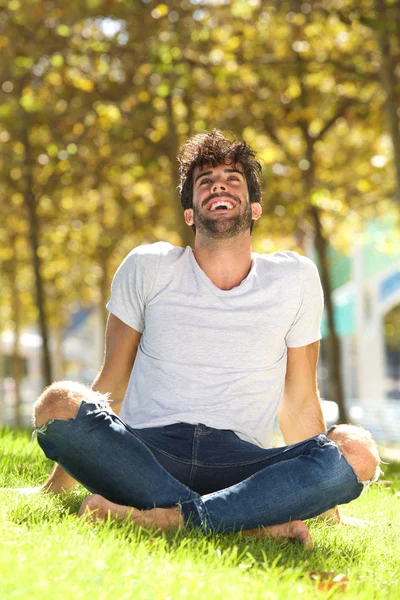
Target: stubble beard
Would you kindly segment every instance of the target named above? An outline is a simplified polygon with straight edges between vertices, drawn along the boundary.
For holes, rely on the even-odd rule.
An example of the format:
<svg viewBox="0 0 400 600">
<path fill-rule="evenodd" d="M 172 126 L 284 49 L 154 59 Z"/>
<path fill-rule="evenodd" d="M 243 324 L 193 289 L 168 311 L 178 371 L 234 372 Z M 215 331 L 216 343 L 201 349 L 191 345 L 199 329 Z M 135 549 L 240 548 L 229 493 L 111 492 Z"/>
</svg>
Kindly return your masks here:
<svg viewBox="0 0 400 600">
<path fill-rule="evenodd" d="M 193 217 L 196 228 L 196 232 L 200 232 L 210 237 L 221 239 L 227 239 L 232 238 L 250 229 L 252 221 L 252 215 L 251 204 L 248 203 L 243 213 L 227 218 L 225 217 L 221 219 L 209 218 L 196 207 L 193 208 Z"/>
</svg>

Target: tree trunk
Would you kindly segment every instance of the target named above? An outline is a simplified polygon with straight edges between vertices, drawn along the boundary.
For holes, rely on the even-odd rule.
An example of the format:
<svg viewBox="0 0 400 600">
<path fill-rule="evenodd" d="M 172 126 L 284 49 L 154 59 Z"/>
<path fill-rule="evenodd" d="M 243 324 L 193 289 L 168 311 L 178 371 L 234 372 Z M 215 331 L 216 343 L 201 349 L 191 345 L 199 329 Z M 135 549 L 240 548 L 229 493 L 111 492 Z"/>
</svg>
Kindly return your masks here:
<svg viewBox="0 0 400 600">
<path fill-rule="evenodd" d="M 327 243 L 322 232 L 322 228 L 317 207 L 311 205 L 310 209 L 314 225 L 315 233 L 315 246 L 319 260 L 321 280 L 325 301 L 325 305 L 328 323 L 327 354 L 328 359 L 329 385 L 332 395 L 332 399 L 338 404 L 339 412 L 339 423 L 348 423 L 348 417 L 344 399 L 341 370 L 341 357 L 340 342 L 335 329 L 334 308 L 332 300 L 332 292 L 329 274 L 329 267 L 327 257 Z"/>
<path fill-rule="evenodd" d="M 103 348 L 105 341 L 105 331 L 108 318 L 108 312 L 106 308 L 107 303 L 110 295 L 110 283 L 108 275 L 108 257 L 106 249 L 101 248 L 99 252 L 99 261 L 102 271 L 101 278 L 99 282 L 100 300 L 100 306 L 102 321 L 102 330 Z"/>
<path fill-rule="evenodd" d="M 44 384 L 47 386 L 51 384 L 53 380 L 49 346 L 49 340 L 48 327 L 45 308 L 45 304 L 44 287 L 41 272 L 41 260 L 38 253 L 39 243 L 39 226 L 36 208 L 36 203 L 35 196 L 33 192 L 33 179 L 32 175 L 33 159 L 31 151 L 27 127 L 26 125 L 22 130 L 22 142 L 24 146 L 25 154 L 25 182 L 24 201 L 27 209 L 29 226 L 29 239 L 31 248 L 35 280 L 35 287 L 37 307 L 39 316 L 39 326 L 42 339 L 42 363 Z M 27 117 L 24 113 L 21 117 L 25 121 Z"/>
<path fill-rule="evenodd" d="M 14 422 L 17 427 L 23 426 L 21 390 L 22 370 L 22 359 L 20 351 L 21 312 L 21 306 L 19 292 L 17 282 L 17 268 L 16 251 L 15 236 L 13 236 L 12 243 L 14 254 L 11 263 L 11 274 L 10 281 L 12 297 L 12 301 L 11 305 L 12 311 L 12 320 L 14 324 L 14 338 L 13 349 L 11 357 L 11 375 L 14 382 Z"/>
<path fill-rule="evenodd" d="M 4 382 L 5 374 L 5 370 L 3 350 L 0 343 L 0 426 L 4 426 L 6 424 L 5 403 Z"/>
<path fill-rule="evenodd" d="M 396 197 L 400 207 L 400 133 L 398 119 L 398 114 L 399 104 L 396 92 L 397 80 L 395 72 L 395 64 L 391 53 L 390 34 L 388 23 L 387 6 L 385 0 L 376 0 L 376 8 L 380 30 L 379 28 L 378 38 L 381 54 L 381 65 L 380 74 L 383 86 L 386 93 L 386 107 L 388 126 L 392 143 L 394 158 L 394 163 L 396 178 Z"/>
<path fill-rule="evenodd" d="M 348 423 L 348 417 L 345 405 L 342 379 L 341 364 L 341 351 L 339 338 L 336 333 L 333 301 L 332 298 L 332 289 L 330 279 L 329 267 L 327 257 L 327 243 L 323 231 L 318 208 L 312 204 L 312 191 L 314 187 L 315 170 L 314 157 L 314 143 L 305 128 L 303 129 L 306 145 L 306 154 L 309 164 L 309 168 L 305 173 L 306 197 L 309 204 L 309 208 L 314 228 L 314 242 L 319 261 L 321 281 L 324 294 L 325 305 L 328 323 L 327 356 L 329 379 L 329 385 L 332 396 L 332 400 L 337 403 L 339 412 L 339 423 Z"/>
<path fill-rule="evenodd" d="M 321 281 L 324 294 L 326 312 L 328 321 L 327 356 L 328 361 L 329 385 L 332 395 L 332 399 L 337 403 L 339 412 L 339 421 L 343 423 L 348 422 L 344 398 L 341 368 L 341 352 L 339 340 L 336 334 L 332 293 L 327 256 L 327 243 L 323 234 L 318 208 L 312 204 L 312 195 L 315 185 L 315 164 L 314 149 L 315 139 L 311 138 L 307 119 L 299 118 L 299 126 L 302 132 L 306 150 L 306 158 L 308 162 L 308 169 L 304 171 L 305 195 L 314 228 L 314 242 L 319 261 Z M 300 101 L 303 109 L 308 109 L 308 91 L 304 82 L 305 69 L 300 56 L 297 52 L 295 59 L 297 63 L 301 94 Z M 292 26 L 293 40 L 300 38 L 301 32 L 297 26 Z M 299 9 L 301 4 L 300 0 L 294 0 L 294 8 Z"/>
<path fill-rule="evenodd" d="M 62 326 L 58 325 L 53 328 L 54 340 L 53 369 L 53 373 L 56 381 L 64 380 L 65 376 L 64 360 L 63 347 L 63 331 Z"/>
<path fill-rule="evenodd" d="M 171 181 L 171 200 L 175 219 L 176 229 L 182 241 L 182 246 L 193 245 L 194 237 L 191 228 L 187 226 L 184 220 L 183 211 L 180 202 L 178 188 L 179 182 L 177 162 L 177 155 L 179 148 L 179 142 L 173 111 L 172 96 L 170 93 L 166 99 L 167 105 L 168 131 L 169 130 L 168 156 L 170 165 Z"/>
<path fill-rule="evenodd" d="M 21 382 L 23 374 L 22 369 L 23 362 L 20 351 L 20 304 L 18 294 L 18 290 L 15 289 L 15 285 L 13 282 L 13 319 L 15 327 L 14 330 L 14 337 L 13 350 L 11 358 L 11 373 L 14 384 L 14 422 L 17 427 L 22 427 L 23 423 L 21 388 Z"/>
</svg>

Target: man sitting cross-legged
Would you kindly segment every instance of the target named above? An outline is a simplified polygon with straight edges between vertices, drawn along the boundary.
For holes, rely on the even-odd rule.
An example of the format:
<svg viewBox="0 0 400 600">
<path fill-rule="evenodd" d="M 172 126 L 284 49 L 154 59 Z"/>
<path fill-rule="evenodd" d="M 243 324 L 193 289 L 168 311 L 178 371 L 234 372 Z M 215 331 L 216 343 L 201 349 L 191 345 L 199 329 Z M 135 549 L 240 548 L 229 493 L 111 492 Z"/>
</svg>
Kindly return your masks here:
<svg viewBox="0 0 400 600">
<path fill-rule="evenodd" d="M 251 252 L 252 225 L 261 215 L 260 166 L 253 151 L 243 142 L 232 142 L 216 131 L 194 136 L 180 150 L 181 197 L 186 223 L 195 231 L 194 248 L 180 248 L 161 242 L 135 248 L 119 267 L 112 284 L 104 364 L 91 389 L 71 382 L 59 382 L 47 388 L 35 405 L 35 421 L 38 440 L 46 455 L 59 463 L 42 489 L 57 492 L 70 489 L 78 481 L 94 494 L 84 501 L 80 512 L 95 518 L 126 517 L 151 528 L 164 529 L 189 524 L 207 531 L 238 531 L 298 539 L 309 545 L 313 544 L 303 520 L 331 510 L 358 497 L 365 486 L 379 474 L 379 456 L 370 434 L 361 428 L 343 424 L 326 432 L 316 380 L 323 298 L 317 270 L 312 261 L 291 251 L 262 255 Z M 272 426 L 277 414 L 287 447 L 271 448 Z"/>
</svg>

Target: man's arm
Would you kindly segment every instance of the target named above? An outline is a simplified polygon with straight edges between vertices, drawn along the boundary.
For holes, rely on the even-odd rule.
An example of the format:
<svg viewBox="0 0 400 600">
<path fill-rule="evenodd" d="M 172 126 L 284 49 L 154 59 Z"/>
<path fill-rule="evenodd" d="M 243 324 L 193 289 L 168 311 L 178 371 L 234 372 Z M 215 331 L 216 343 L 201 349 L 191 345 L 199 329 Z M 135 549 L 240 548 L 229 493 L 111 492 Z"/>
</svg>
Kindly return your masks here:
<svg viewBox="0 0 400 600">
<path fill-rule="evenodd" d="M 284 392 L 278 415 L 278 422 L 286 444 L 292 444 L 309 438 L 326 430 L 326 424 L 323 416 L 317 383 L 317 365 L 319 353 L 319 341 L 297 348 L 288 348 L 287 355 L 287 365 Z"/>
<path fill-rule="evenodd" d="M 319 353 L 319 341 L 297 348 L 288 348 L 287 361 L 287 367 L 284 392 L 278 415 L 278 422 L 286 444 L 292 444 L 309 438 L 326 431 L 326 424 L 323 416 L 317 382 L 317 365 Z M 331 523 L 335 523 L 343 521 L 337 506 L 319 516 L 320 520 L 325 520 Z"/>
<path fill-rule="evenodd" d="M 116 414 L 119 414 L 133 367 L 142 334 L 126 324 L 114 315 L 110 313 L 107 325 L 106 332 L 105 358 L 100 372 L 91 386 L 93 390 L 103 394 L 108 393 L 110 394 L 111 407 Z"/>
<path fill-rule="evenodd" d="M 107 325 L 106 332 L 105 358 L 100 372 L 90 388 L 102 394 L 110 393 L 109 401 L 112 409 L 115 413 L 119 414 L 139 345 L 141 334 L 124 323 L 114 315 L 110 313 Z M 55 493 L 71 490 L 78 483 L 57 464 L 51 475 L 41 489 Z"/>
</svg>

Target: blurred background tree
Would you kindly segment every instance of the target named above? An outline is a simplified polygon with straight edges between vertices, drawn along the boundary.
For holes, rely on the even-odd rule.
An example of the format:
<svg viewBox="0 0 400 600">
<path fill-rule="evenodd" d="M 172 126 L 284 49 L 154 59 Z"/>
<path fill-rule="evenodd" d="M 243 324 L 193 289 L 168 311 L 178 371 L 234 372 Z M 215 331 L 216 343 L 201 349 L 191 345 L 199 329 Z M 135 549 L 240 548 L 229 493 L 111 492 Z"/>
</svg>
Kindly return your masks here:
<svg viewBox="0 0 400 600">
<path fill-rule="evenodd" d="M 284 247 L 307 253 L 313 241 L 324 289 L 329 329 L 327 350 L 332 398 L 339 403 L 341 420 L 347 420 L 340 369 L 340 354 L 335 325 L 328 245 L 349 253 L 355 233 L 361 229 L 364 220 L 396 209 L 390 198 L 400 195 L 398 122 L 399 90 L 398 79 L 400 18 L 398 2 L 387 0 L 322 0 L 318 2 L 295 0 L 233 0 L 228 4 L 213 1 L 173 0 L 167 4 L 154 1 L 92 0 L 61 5 L 54 0 L 0 0 L 0 47 L 3 59 L 0 65 L 0 234 L 2 328 L 14 329 L 13 374 L 20 380 L 19 331 L 37 320 L 43 342 L 43 379 L 45 384 L 62 375 L 62 356 L 49 347 L 49 331 L 58 341 L 76 306 L 101 306 L 104 327 L 111 278 L 120 261 L 134 245 L 164 239 L 178 245 L 192 244 L 192 232 L 184 223 L 178 197 L 177 150 L 186 137 L 213 127 L 243 138 L 255 148 L 263 164 L 264 217 L 254 230 L 254 250 L 267 253 Z"/>
</svg>

